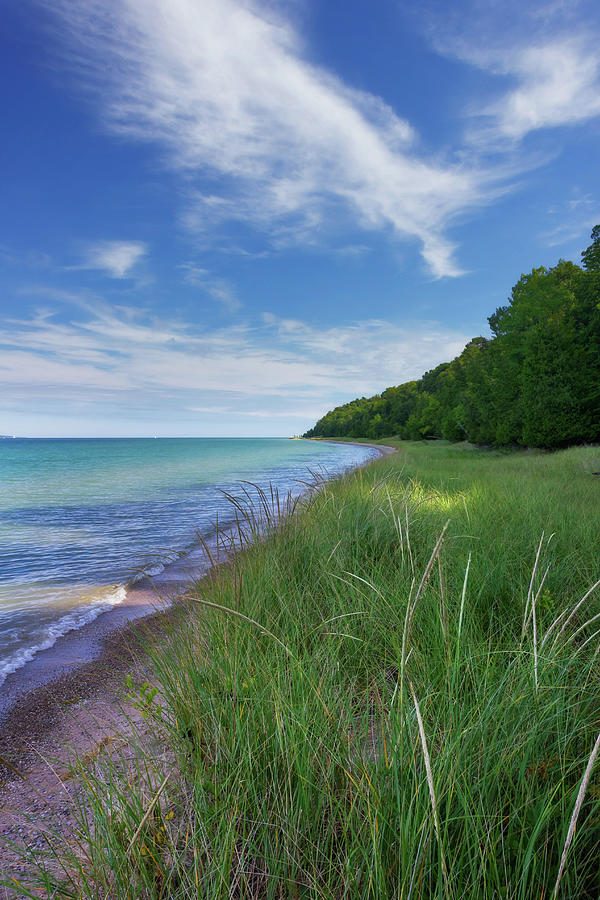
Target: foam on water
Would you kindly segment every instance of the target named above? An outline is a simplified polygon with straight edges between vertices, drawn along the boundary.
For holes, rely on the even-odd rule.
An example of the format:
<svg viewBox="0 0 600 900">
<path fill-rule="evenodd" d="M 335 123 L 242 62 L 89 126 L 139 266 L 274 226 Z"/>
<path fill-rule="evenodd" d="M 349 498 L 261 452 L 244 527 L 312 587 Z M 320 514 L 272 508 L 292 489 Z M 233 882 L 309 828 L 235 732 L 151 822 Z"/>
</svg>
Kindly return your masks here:
<svg viewBox="0 0 600 900">
<path fill-rule="evenodd" d="M 148 577 L 164 576 L 165 585 L 174 573 L 172 563 L 186 555 L 189 563 L 198 551 L 198 537 L 211 540 L 217 519 L 222 530 L 235 516 L 228 495 L 243 495 L 252 483 L 268 493 L 272 484 L 281 496 L 302 494 L 315 469 L 331 477 L 378 454 L 372 448 L 280 439 L 198 439 L 32 440 L 20 439 L 0 442 L 0 683 L 66 634 L 87 625 L 109 608 L 125 602 L 128 586 Z"/>
<path fill-rule="evenodd" d="M 124 602 L 127 594 L 127 588 L 122 584 L 105 596 L 92 601 L 88 605 L 61 617 L 36 633 L 30 633 L 31 645 L 20 648 L 0 661 L 0 687 L 8 676 L 32 660 L 38 652 L 51 648 L 60 637 L 93 621 L 102 613 L 115 606 Z"/>
</svg>

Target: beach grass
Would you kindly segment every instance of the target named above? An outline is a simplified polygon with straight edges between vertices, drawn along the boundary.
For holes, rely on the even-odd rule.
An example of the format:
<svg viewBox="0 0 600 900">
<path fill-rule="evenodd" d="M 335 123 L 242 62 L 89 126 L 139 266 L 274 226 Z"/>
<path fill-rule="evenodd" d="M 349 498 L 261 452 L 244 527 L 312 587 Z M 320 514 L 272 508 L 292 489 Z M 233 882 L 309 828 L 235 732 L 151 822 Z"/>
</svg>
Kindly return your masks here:
<svg viewBox="0 0 600 900">
<path fill-rule="evenodd" d="M 600 727 L 600 577 L 599 532 L 600 448 L 580 447 L 555 453 L 486 451 L 463 445 L 398 442 L 398 452 L 310 492 L 291 516 L 271 495 L 253 505 L 243 493 L 238 500 L 240 553 L 199 583 L 167 632 L 148 641 L 151 674 L 146 684 L 130 682 L 123 689 L 142 712 L 150 733 L 128 736 L 126 749 L 74 765 L 80 783 L 79 842 L 68 845 L 58 838 L 28 861 L 48 896 L 115 898 L 336 898 L 474 898 L 597 898 L 600 894 L 600 765 L 596 765 Z"/>
</svg>

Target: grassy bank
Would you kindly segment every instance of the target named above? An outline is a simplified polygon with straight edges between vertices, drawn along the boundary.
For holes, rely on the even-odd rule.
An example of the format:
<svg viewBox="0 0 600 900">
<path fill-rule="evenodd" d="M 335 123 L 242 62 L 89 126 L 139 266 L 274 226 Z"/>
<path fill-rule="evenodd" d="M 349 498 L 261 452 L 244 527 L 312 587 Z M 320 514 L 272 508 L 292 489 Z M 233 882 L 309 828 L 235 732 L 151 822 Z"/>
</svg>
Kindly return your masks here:
<svg viewBox="0 0 600 900">
<path fill-rule="evenodd" d="M 81 843 L 70 851 L 56 842 L 44 878 L 50 896 L 170 898 L 541 898 L 558 897 L 597 898 L 600 894 L 600 763 L 585 776 L 600 729 L 599 660 L 600 588 L 577 605 L 600 577 L 599 535 L 600 449 L 578 448 L 554 454 L 505 454 L 440 443 L 400 443 L 400 451 L 314 493 L 297 515 L 201 584 L 177 626 L 150 648 L 156 694 L 145 685 L 128 685 L 158 741 L 80 765 L 87 799 L 82 799 Z M 277 521 L 277 508 L 266 497 L 261 516 Z"/>
</svg>

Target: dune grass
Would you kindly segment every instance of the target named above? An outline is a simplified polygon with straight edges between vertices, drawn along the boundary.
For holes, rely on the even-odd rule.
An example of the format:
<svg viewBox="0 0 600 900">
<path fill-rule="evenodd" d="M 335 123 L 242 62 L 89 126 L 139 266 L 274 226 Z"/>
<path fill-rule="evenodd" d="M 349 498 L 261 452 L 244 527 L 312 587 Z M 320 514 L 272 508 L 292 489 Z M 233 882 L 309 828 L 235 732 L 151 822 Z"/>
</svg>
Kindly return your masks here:
<svg viewBox="0 0 600 900">
<path fill-rule="evenodd" d="M 158 741 L 85 767 L 78 847 L 53 846 L 47 860 L 35 858 L 47 896 L 170 898 L 456 898 L 597 898 L 600 894 L 600 765 L 596 768 L 600 722 L 600 587 L 599 524 L 600 448 L 577 448 L 555 453 L 499 453 L 458 446 L 401 442 L 398 453 L 312 492 L 292 517 L 282 517 L 271 497 L 252 509 L 242 499 L 246 543 L 262 529 L 271 532 L 201 583 L 173 629 L 149 647 L 155 687 L 128 685 Z"/>
</svg>

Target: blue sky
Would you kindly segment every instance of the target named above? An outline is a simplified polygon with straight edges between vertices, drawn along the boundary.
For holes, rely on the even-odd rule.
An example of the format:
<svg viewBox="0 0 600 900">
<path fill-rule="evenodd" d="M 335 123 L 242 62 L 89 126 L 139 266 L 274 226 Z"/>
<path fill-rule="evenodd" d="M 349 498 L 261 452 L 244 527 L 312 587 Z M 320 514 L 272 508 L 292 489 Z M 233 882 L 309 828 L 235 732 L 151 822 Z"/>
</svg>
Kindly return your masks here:
<svg viewBox="0 0 600 900">
<path fill-rule="evenodd" d="M 3 192 L 0 240 L 0 432 L 27 435 L 286 435 L 302 432 L 330 407 L 411 379 L 460 352 L 468 338 L 487 333 L 487 319 L 525 270 L 579 256 L 600 216 L 600 6 L 590 1 L 421 2 L 346 0 L 27 0 L 4 6 L 0 53 L 3 137 L 0 152 Z"/>
</svg>

